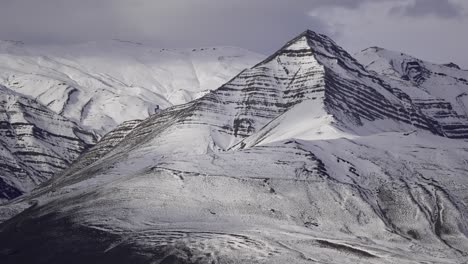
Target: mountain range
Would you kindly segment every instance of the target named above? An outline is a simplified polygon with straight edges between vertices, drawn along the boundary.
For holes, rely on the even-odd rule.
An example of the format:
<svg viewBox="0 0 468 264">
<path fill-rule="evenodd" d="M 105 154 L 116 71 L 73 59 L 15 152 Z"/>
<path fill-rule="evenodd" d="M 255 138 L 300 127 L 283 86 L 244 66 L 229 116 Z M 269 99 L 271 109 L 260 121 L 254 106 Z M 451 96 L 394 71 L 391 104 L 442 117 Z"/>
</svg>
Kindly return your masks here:
<svg viewBox="0 0 468 264">
<path fill-rule="evenodd" d="M 171 101 L 167 93 L 158 93 L 170 103 L 152 102 L 162 106 L 154 112 L 146 110 L 108 124 L 100 122 L 94 128 L 73 114 L 80 108 L 73 98 L 67 107 L 53 108 L 48 96 L 29 95 L 51 119 L 68 118 L 69 129 L 66 137 L 81 155 L 70 157 L 55 176 L 27 194 L 0 205 L 0 258 L 9 263 L 264 263 L 461 263 L 468 262 L 468 115 L 468 72 L 453 64 L 439 65 L 426 62 L 401 53 L 373 47 L 352 56 L 328 37 L 311 31 L 306 31 L 287 43 L 275 53 L 247 69 L 229 68 L 229 72 L 239 71 L 217 88 L 185 88 L 191 95 L 179 101 Z M 11 95 L 26 99 L 18 86 Z M 258 56 L 244 52 L 247 64 Z M 101 76 L 100 70 L 89 73 Z M 30 123 L 41 118 L 28 118 Z"/>
<path fill-rule="evenodd" d="M 118 40 L 59 46 L 34 46 L 15 41 L 0 41 L 0 96 L 2 100 L 1 134 L 2 152 L 0 164 L 4 171 L 0 176 L 0 200 L 11 199 L 28 192 L 71 164 L 83 151 L 96 143 L 102 136 L 124 122 L 136 119 L 144 119 L 162 109 L 192 100 L 223 84 L 244 68 L 252 66 L 263 56 L 242 49 L 230 47 L 217 47 L 182 50 L 160 49 L 133 42 Z"/>
</svg>

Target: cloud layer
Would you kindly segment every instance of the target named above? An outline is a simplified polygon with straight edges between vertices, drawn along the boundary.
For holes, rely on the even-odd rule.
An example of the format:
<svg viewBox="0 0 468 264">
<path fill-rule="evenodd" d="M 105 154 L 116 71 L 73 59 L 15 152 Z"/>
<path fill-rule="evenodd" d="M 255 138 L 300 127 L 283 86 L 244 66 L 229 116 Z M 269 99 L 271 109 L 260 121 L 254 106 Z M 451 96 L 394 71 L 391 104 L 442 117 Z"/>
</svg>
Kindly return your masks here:
<svg viewBox="0 0 468 264">
<path fill-rule="evenodd" d="M 163 0 L 10 0 L 0 0 L 0 39 L 12 39 L 35 43 L 64 43 L 119 38 L 149 43 L 162 47 L 191 47 L 213 45 L 230 45 L 242 47 L 267 54 L 273 51 L 295 35 L 308 28 L 329 35 L 350 51 L 356 51 L 373 45 L 377 45 L 412 53 L 425 59 L 440 62 L 453 60 L 468 68 L 468 58 L 464 47 L 468 46 L 468 34 L 464 33 L 468 27 L 466 11 L 468 7 L 465 0 L 296 0 L 292 1 L 276 0 Z"/>
<path fill-rule="evenodd" d="M 458 3 L 447 0 L 415 0 L 409 3 L 398 6 L 392 9 L 392 13 L 401 14 L 407 16 L 412 16 L 416 17 L 425 16 L 434 16 L 442 18 L 449 19 L 458 18 L 463 16 L 463 6 L 459 5 Z"/>
</svg>

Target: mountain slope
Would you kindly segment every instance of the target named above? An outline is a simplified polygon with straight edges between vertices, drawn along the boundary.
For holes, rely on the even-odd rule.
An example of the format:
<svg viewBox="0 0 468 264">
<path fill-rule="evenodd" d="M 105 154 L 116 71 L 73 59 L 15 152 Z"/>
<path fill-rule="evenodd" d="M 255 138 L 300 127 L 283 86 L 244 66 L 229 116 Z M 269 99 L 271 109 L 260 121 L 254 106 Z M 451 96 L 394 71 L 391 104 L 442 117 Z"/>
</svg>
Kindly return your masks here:
<svg viewBox="0 0 468 264">
<path fill-rule="evenodd" d="M 0 207 L 0 214 L 10 215 L 28 208 L 0 225 L 0 255 L 7 263 L 36 262 L 168 263 L 462 263 L 468 260 L 468 197 L 467 142 L 461 139 L 451 139 L 436 119 L 421 110 L 404 91 L 369 71 L 326 36 L 307 31 L 288 43 L 275 54 L 250 69 L 246 70 L 218 89 L 192 102 L 163 110 L 145 120 L 126 123 L 108 134 L 95 146 L 83 155 L 68 169 L 31 194 Z"/>
<path fill-rule="evenodd" d="M 47 180 L 54 174 L 66 168 L 86 149 L 97 142 L 93 134 L 87 132 L 71 121 L 51 111 L 46 107 L 28 98 L 22 96 L 0 85 L 0 169 L 0 201 L 14 198 L 23 193 L 31 191 L 35 186 Z"/>
<path fill-rule="evenodd" d="M 402 53 L 386 50 L 382 48 L 373 47 L 356 54 L 356 58 L 365 65 L 368 70 L 379 74 L 379 78 L 383 79 L 389 83 L 398 90 L 404 93 L 428 116 L 436 120 L 440 124 L 443 131 L 447 136 L 465 138 L 468 134 L 468 128 L 467 124 L 468 116 L 468 71 L 462 70 L 456 65 L 452 63 L 443 65 L 439 65 L 423 61 Z"/>
<path fill-rule="evenodd" d="M 0 83 L 19 93 L 34 98 L 57 113 L 80 124 L 84 128 L 101 136 L 124 121 L 145 118 L 159 109 L 190 101 L 223 84 L 239 72 L 259 61 L 263 56 L 241 49 L 230 47 L 219 47 L 184 50 L 175 50 L 159 49 L 127 41 L 114 40 L 106 42 L 92 42 L 84 44 L 57 46 L 31 46 L 21 43 L 4 41 L 0 43 Z"/>
</svg>

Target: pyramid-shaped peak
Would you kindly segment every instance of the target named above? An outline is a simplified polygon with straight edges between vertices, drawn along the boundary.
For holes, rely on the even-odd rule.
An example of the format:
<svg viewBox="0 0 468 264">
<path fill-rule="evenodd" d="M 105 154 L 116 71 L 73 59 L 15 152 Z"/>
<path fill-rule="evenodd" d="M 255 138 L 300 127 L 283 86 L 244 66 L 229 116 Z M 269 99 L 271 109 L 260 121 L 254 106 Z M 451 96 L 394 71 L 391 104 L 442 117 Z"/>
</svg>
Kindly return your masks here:
<svg viewBox="0 0 468 264">
<path fill-rule="evenodd" d="M 280 56 L 287 56 L 291 58 L 296 58 L 305 61 L 304 57 L 312 56 L 316 60 L 325 65 L 329 64 L 327 61 L 335 59 L 342 61 L 347 61 L 346 64 L 350 63 L 354 64 L 358 63 L 352 58 L 353 57 L 326 35 L 317 33 L 311 30 L 306 30 L 285 44 L 285 45 L 272 55 L 262 62 L 256 65 L 257 66 L 262 65 L 275 60 Z M 360 68 L 358 64 L 352 67 Z"/>
<path fill-rule="evenodd" d="M 281 50 L 288 49 L 314 48 L 320 47 L 331 46 L 329 45 L 335 46 L 337 45 L 332 39 L 325 35 L 317 33 L 311 30 L 306 30 L 294 38 L 285 45 Z"/>
<path fill-rule="evenodd" d="M 329 37 L 325 35 L 317 33 L 311 30 L 306 30 L 285 44 L 278 52 L 273 55 L 274 56 L 278 55 L 278 53 L 291 52 L 305 50 L 311 50 L 313 54 L 318 55 L 323 55 L 330 58 L 345 58 L 351 59 L 351 56 L 342 48 L 337 44 Z"/>
<path fill-rule="evenodd" d="M 316 40 L 321 39 L 332 40 L 329 37 L 323 34 L 318 33 L 309 29 L 298 35 L 301 36 L 306 37 L 311 40 Z"/>
</svg>

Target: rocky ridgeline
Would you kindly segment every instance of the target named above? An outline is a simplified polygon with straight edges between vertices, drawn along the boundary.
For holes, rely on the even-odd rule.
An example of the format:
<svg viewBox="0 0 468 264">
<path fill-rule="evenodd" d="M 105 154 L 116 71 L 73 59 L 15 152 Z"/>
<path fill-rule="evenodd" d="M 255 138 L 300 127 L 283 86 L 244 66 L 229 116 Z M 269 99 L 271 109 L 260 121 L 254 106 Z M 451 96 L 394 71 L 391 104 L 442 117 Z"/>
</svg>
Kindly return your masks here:
<svg viewBox="0 0 468 264">
<path fill-rule="evenodd" d="M 79 169 L 87 166 L 91 164 L 109 152 L 112 148 L 126 137 L 136 126 L 140 124 L 141 120 L 131 120 L 123 123 L 100 139 L 98 144 L 94 146 L 87 151 L 74 162 L 71 167 L 65 168 L 67 169 L 64 173 L 68 171 L 75 171 Z"/>
</svg>

